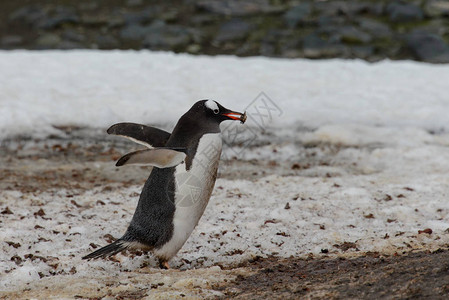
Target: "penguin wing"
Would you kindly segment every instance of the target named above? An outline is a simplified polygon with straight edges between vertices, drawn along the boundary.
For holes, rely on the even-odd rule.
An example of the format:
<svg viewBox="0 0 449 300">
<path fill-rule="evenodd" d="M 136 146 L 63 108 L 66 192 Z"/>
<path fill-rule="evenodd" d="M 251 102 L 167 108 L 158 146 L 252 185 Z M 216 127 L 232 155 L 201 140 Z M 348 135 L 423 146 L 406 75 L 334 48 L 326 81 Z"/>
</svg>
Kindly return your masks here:
<svg viewBox="0 0 449 300">
<path fill-rule="evenodd" d="M 122 166 L 128 164 L 142 164 L 154 166 L 160 168 L 166 168 L 173 167 L 181 163 L 185 160 L 186 156 L 185 149 L 156 148 L 158 149 L 152 149 L 140 150 L 133 152 L 127 154 L 123 156 L 117 161 L 116 166 Z"/>
<path fill-rule="evenodd" d="M 133 123 L 118 123 L 111 126 L 107 131 L 108 134 L 111 134 L 125 137 L 130 139 L 135 142 L 143 145 L 149 148 L 158 147 L 164 147 L 171 134 L 165 131 L 154 127 Z"/>
</svg>

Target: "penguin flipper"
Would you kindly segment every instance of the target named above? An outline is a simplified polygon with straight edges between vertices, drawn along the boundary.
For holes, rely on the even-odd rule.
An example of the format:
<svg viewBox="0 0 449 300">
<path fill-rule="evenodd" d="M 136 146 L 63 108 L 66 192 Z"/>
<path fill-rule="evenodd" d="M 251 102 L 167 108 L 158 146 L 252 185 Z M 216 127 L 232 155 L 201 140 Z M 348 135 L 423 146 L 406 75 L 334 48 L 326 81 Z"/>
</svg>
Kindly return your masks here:
<svg viewBox="0 0 449 300">
<path fill-rule="evenodd" d="M 112 243 L 93 252 L 81 258 L 84 259 L 90 259 L 105 258 L 116 254 L 128 248 L 129 247 L 129 243 L 124 241 L 120 239 L 118 239 L 118 240 Z"/>
<path fill-rule="evenodd" d="M 165 131 L 154 127 L 133 123 L 124 122 L 126 123 L 118 123 L 111 126 L 107 131 L 108 134 L 111 134 L 125 137 L 137 143 L 142 144 L 149 148 L 158 147 L 164 147 L 171 134 Z"/>
<path fill-rule="evenodd" d="M 152 149 L 140 150 L 129 153 L 123 156 L 117 161 L 116 166 L 122 166 L 126 164 L 141 164 L 153 166 L 160 168 L 166 168 L 173 167 L 180 164 L 185 160 L 186 156 L 185 149 L 156 148 L 158 149 Z"/>
</svg>

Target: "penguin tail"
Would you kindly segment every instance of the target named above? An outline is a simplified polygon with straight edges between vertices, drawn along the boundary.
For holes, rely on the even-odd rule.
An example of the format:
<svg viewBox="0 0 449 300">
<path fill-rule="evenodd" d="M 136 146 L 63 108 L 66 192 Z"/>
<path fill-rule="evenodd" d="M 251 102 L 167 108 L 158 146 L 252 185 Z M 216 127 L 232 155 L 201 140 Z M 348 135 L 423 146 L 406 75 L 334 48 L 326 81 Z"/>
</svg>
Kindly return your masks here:
<svg viewBox="0 0 449 300">
<path fill-rule="evenodd" d="M 81 258 L 84 259 L 90 259 L 105 258 L 116 254 L 126 249 L 130 246 L 130 243 L 125 241 L 121 239 L 119 239 L 114 242 L 91 253 Z"/>
</svg>

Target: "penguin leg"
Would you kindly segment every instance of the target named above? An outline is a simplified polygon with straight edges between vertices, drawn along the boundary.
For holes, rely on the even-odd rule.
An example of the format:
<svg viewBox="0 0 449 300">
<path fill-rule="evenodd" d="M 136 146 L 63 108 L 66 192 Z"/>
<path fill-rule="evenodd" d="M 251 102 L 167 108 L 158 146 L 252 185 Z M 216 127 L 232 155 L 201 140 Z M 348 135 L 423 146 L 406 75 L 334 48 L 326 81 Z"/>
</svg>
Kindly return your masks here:
<svg viewBox="0 0 449 300">
<path fill-rule="evenodd" d="M 170 267 L 168 263 L 168 260 L 163 259 L 159 259 L 159 267 L 162 269 L 170 269 Z"/>
</svg>

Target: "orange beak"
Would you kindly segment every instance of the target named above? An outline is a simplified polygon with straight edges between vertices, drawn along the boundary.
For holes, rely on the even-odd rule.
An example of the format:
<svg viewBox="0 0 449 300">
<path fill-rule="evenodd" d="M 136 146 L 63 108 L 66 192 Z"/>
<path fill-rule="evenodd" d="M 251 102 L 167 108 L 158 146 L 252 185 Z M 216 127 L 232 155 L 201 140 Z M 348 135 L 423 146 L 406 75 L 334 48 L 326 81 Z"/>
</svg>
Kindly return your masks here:
<svg viewBox="0 0 449 300">
<path fill-rule="evenodd" d="M 222 114 L 230 119 L 235 120 L 240 120 L 242 124 L 245 123 L 245 122 L 247 118 L 246 112 L 242 113 L 235 112 L 231 112 Z"/>
</svg>

